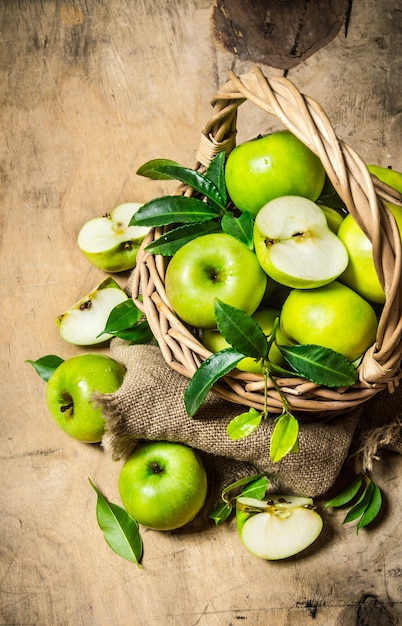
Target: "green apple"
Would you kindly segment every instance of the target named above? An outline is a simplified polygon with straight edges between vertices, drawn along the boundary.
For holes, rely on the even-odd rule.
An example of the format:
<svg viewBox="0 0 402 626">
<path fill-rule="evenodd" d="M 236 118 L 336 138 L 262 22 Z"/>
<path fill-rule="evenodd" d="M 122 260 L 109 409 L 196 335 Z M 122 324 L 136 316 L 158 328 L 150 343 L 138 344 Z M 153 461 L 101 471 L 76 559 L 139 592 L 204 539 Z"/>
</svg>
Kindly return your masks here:
<svg viewBox="0 0 402 626">
<path fill-rule="evenodd" d="M 129 202 L 117 206 L 107 215 L 91 219 L 83 225 L 78 234 L 78 246 L 83 253 L 94 266 L 106 272 L 119 272 L 131 269 L 135 266 L 137 253 L 142 242 L 149 231 L 149 227 L 129 226 L 130 220 L 142 205 L 141 203 Z"/>
<path fill-rule="evenodd" d="M 89 443 L 96 443 L 101 441 L 104 431 L 104 420 L 101 408 L 94 403 L 93 396 L 95 392 L 106 393 L 113 393 L 120 387 L 125 375 L 125 369 L 123 365 L 108 356 L 96 353 L 85 353 L 67 359 L 56 368 L 48 380 L 46 387 L 46 398 L 48 407 L 52 416 L 65 433 L 78 440 Z"/>
<path fill-rule="evenodd" d="M 337 234 L 341 225 L 346 214 L 344 214 L 338 210 L 334 208 L 325 205 L 319 204 L 319 206 L 323 212 L 327 220 L 328 226 L 333 233 Z"/>
<path fill-rule="evenodd" d="M 380 180 L 384 182 L 402 194 L 402 173 L 396 170 L 391 169 L 372 164 L 369 164 L 367 167 L 371 174 L 374 174 Z"/>
<path fill-rule="evenodd" d="M 314 288 L 331 282 L 345 270 L 348 260 L 347 250 L 342 242 L 329 228 L 325 214 L 317 204 L 308 199 L 297 196 L 284 196 L 270 201 L 257 214 L 254 225 L 254 242 L 256 254 L 261 266 L 268 275 L 276 281 L 286 286 L 297 288 Z"/>
<path fill-rule="evenodd" d="M 202 342 L 204 346 L 212 352 L 218 352 L 230 346 L 218 329 L 205 329 L 202 334 Z M 254 313 L 252 317 L 261 328 L 266 336 L 270 336 L 275 321 L 280 315 L 280 311 L 273 309 L 259 309 Z M 262 363 L 250 357 L 246 357 L 239 362 L 236 367 L 241 371 L 258 374 L 262 374 Z M 284 358 L 274 343 L 269 351 L 269 360 L 273 363 L 279 365 L 283 364 Z M 277 339 L 279 344 L 284 343 L 285 339 L 280 333 L 280 329 L 277 330 Z"/>
<path fill-rule="evenodd" d="M 262 206 L 274 198 L 286 195 L 298 195 L 314 200 L 318 198 L 323 188 L 325 180 L 325 171 L 318 157 L 288 130 L 282 130 L 238 145 L 230 154 L 227 160 L 225 170 L 225 179 L 229 195 L 234 204 L 242 211 L 248 210 L 254 217 Z"/>
<path fill-rule="evenodd" d="M 216 298 L 245 312 L 252 315 L 258 307 L 265 293 L 267 278 L 258 261 L 255 253 L 234 237 L 225 233 L 215 233 L 201 236 L 187 243 L 178 250 L 171 259 L 166 271 L 165 280 L 166 295 L 174 311 L 187 324 L 201 328 L 216 328 L 214 305 Z"/>
<path fill-rule="evenodd" d="M 82 346 L 99 344 L 110 339 L 112 335 L 102 332 L 105 328 L 109 315 L 115 306 L 128 299 L 126 292 L 121 288 L 113 278 L 107 277 L 96 287 L 89 293 L 70 308 L 56 318 L 56 324 L 58 325 L 61 337 L 66 341 L 73 344 Z"/>
<path fill-rule="evenodd" d="M 163 531 L 178 529 L 193 520 L 204 504 L 207 493 L 207 475 L 199 455 L 191 448 L 183 444 L 171 442 L 155 441 L 144 443 L 137 448 L 126 461 L 121 469 L 119 477 L 119 490 L 122 502 L 127 511 L 138 523 L 151 529 Z"/>
<path fill-rule="evenodd" d="M 329 348 L 343 355 L 352 362 L 361 357 L 364 353 L 375 341 L 377 328 L 377 318 L 373 307 L 358 294 L 348 287 L 337 280 L 327 285 L 314 289 L 305 290 L 297 289 L 292 290 L 282 306 L 280 321 L 282 333 L 288 338 L 289 342 L 299 344 L 314 344 Z"/>
<path fill-rule="evenodd" d="M 348 249 L 349 262 L 346 269 L 339 279 L 372 303 L 382 304 L 385 302 L 386 296 L 375 269 L 372 244 L 358 224 L 350 214 L 345 218 L 338 231 L 338 235 Z M 380 179 L 402 193 L 402 173 L 377 166 L 369 165 L 368 169 Z M 388 207 L 395 219 L 402 239 L 402 207 L 387 202 Z"/>
<path fill-rule="evenodd" d="M 303 551 L 317 539 L 323 529 L 323 522 L 321 516 L 314 510 L 313 499 L 286 495 L 270 495 L 268 499 L 262 500 L 241 496 L 236 499 L 236 520 L 238 532 L 243 545 L 253 555 L 268 560 L 279 560 L 288 558 Z"/>
</svg>

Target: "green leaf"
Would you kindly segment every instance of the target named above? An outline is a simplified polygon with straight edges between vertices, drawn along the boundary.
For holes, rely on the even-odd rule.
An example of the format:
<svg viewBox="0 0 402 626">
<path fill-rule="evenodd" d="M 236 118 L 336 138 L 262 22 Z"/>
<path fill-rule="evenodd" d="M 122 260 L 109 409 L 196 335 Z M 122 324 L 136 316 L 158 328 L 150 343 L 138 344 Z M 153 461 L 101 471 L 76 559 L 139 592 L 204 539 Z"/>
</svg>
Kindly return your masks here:
<svg viewBox="0 0 402 626">
<path fill-rule="evenodd" d="M 46 383 L 57 367 L 64 361 L 61 357 L 54 355 L 47 355 L 42 357 L 35 361 L 29 359 L 25 361 L 33 366 L 35 370 Z"/>
<path fill-rule="evenodd" d="M 241 496 L 245 496 L 255 498 L 261 501 L 265 496 L 268 487 L 271 481 L 265 476 L 261 476 L 252 482 L 241 492 Z"/>
<path fill-rule="evenodd" d="M 231 514 L 233 510 L 233 504 L 224 502 L 220 502 L 208 513 L 208 517 L 213 520 L 214 520 L 216 525 L 220 525 L 226 521 Z"/>
<path fill-rule="evenodd" d="M 186 389 L 184 397 L 187 412 L 190 417 L 194 416 L 203 403 L 212 387 L 218 379 L 230 372 L 244 356 L 244 355 L 231 348 L 228 348 L 212 355 L 201 364 L 192 377 Z"/>
<path fill-rule="evenodd" d="M 248 485 L 255 482 L 260 480 L 260 479 L 265 477 L 265 474 L 256 474 L 252 475 L 246 476 L 226 486 L 222 493 L 222 500 L 227 503 L 234 498 L 228 499 L 228 494 L 232 491 L 244 486 L 244 485 Z M 242 491 L 242 496 L 244 493 Z"/>
<path fill-rule="evenodd" d="M 366 510 L 370 503 L 374 487 L 372 482 L 370 480 L 366 486 L 362 494 L 357 502 L 349 511 L 343 521 L 343 523 L 348 523 L 357 519 L 364 514 Z"/>
<path fill-rule="evenodd" d="M 247 211 L 243 212 L 239 217 L 235 217 L 232 212 L 226 212 L 222 218 L 222 230 L 226 233 L 231 235 L 243 243 L 248 249 L 253 250 L 254 248 L 253 229 L 254 221 L 252 215 Z"/>
<path fill-rule="evenodd" d="M 114 335 L 128 342 L 132 345 L 137 344 L 146 344 L 150 343 L 154 341 L 154 336 L 146 319 L 142 321 L 136 324 L 133 328 L 119 331 L 117 331 Z"/>
<path fill-rule="evenodd" d="M 138 168 L 135 174 L 142 176 L 155 180 L 171 180 L 172 177 L 170 175 L 166 175 L 163 171 L 163 167 L 167 167 L 171 166 L 176 167 L 182 167 L 179 163 L 173 160 L 167 159 L 163 159 L 159 158 L 148 161 Z"/>
<path fill-rule="evenodd" d="M 175 196 L 162 196 L 142 205 L 138 211 L 131 218 L 129 225 L 157 227 L 172 224 L 180 224 L 202 222 L 208 221 L 221 216 L 221 211 L 215 208 L 199 199 L 191 197 L 173 195 Z"/>
<path fill-rule="evenodd" d="M 208 167 L 205 174 L 206 178 L 207 178 L 215 184 L 222 199 L 225 205 L 227 201 L 227 193 L 225 179 L 225 161 L 226 155 L 224 150 L 216 155 Z"/>
<path fill-rule="evenodd" d="M 178 180 L 187 185 L 209 199 L 216 206 L 224 210 L 226 204 L 214 182 L 199 172 L 193 169 L 185 167 L 165 159 L 155 159 L 143 165 L 137 170 L 137 174 L 156 179 L 169 179 Z"/>
<path fill-rule="evenodd" d="M 374 483 L 372 483 L 373 487 L 370 501 L 365 511 L 359 521 L 357 525 L 356 533 L 358 533 L 359 529 L 368 525 L 376 518 L 379 513 L 381 509 L 382 503 L 382 495 L 380 490 L 378 486 Z"/>
<path fill-rule="evenodd" d="M 138 523 L 121 507 L 108 501 L 106 497 L 101 492 L 90 479 L 88 480 L 97 494 L 97 504 L 96 513 L 99 526 L 103 532 L 105 540 L 114 552 L 123 558 L 139 565 L 142 556 L 143 546 Z"/>
<path fill-rule="evenodd" d="M 128 329 L 134 326 L 139 321 L 142 316 L 142 312 L 136 306 L 131 298 L 130 298 L 115 306 L 112 310 L 108 318 L 104 329 L 99 336 L 105 333 L 116 334 L 120 331 Z"/>
<path fill-rule="evenodd" d="M 225 303 L 218 299 L 215 299 L 215 313 L 217 324 L 219 330 L 226 340 L 234 349 L 248 357 L 251 357 L 256 359 L 267 358 L 268 352 L 268 346 L 267 339 L 262 330 L 252 317 L 240 310 Z"/>
<path fill-rule="evenodd" d="M 362 485 L 363 480 L 362 476 L 360 476 L 355 480 L 344 490 L 339 494 L 333 498 L 326 501 L 323 508 L 333 507 L 334 508 L 341 507 L 347 504 L 352 501 L 359 491 Z"/>
<path fill-rule="evenodd" d="M 219 232 L 221 231 L 221 227 L 219 223 L 215 221 L 209 221 L 201 223 L 187 224 L 171 230 L 147 246 L 145 250 L 153 254 L 156 254 L 164 256 L 173 256 L 178 249 L 182 247 L 185 243 L 203 235 Z"/>
<path fill-rule="evenodd" d="M 250 410 L 237 416 L 231 420 L 227 427 L 227 433 L 232 440 L 239 440 L 247 437 L 257 429 L 262 419 L 262 414 L 253 408 L 250 408 Z"/>
<path fill-rule="evenodd" d="M 354 384 L 357 380 L 357 370 L 344 356 L 330 349 L 319 346 L 306 344 L 302 345 L 287 346 L 281 345 L 278 346 L 285 359 L 295 370 L 301 376 L 317 384 L 329 387 L 346 387 Z"/>
<path fill-rule="evenodd" d="M 293 415 L 288 412 L 285 412 L 275 419 L 275 426 L 271 437 L 270 446 L 270 457 L 272 462 L 277 462 L 297 448 L 299 425 L 297 420 Z"/>
</svg>

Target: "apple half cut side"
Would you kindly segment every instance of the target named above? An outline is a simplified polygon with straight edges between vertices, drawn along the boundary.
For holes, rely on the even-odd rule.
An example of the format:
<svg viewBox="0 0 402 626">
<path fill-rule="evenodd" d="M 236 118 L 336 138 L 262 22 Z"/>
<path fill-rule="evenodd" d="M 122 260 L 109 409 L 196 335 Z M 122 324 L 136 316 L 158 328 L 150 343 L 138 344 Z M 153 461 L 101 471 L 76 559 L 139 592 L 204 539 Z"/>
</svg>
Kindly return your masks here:
<svg viewBox="0 0 402 626">
<path fill-rule="evenodd" d="M 315 203 L 308 199 L 297 196 L 284 196 L 268 202 L 257 214 L 254 227 L 254 240 L 256 254 L 261 266 L 268 275 L 281 284 L 293 288 L 315 288 L 329 283 L 342 274 L 348 263 L 348 255 L 345 245 L 329 227 L 324 211 Z"/>
<path fill-rule="evenodd" d="M 263 500 L 239 496 L 236 501 L 236 519 L 239 536 L 244 547 L 252 554 L 260 558 L 268 560 L 279 560 L 288 558 L 297 554 L 312 544 L 319 536 L 323 527 L 322 517 L 315 511 L 312 498 L 283 495 L 270 495 L 269 499 Z"/>
<path fill-rule="evenodd" d="M 107 277 L 89 293 L 70 308 L 56 318 L 56 322 L 62 339 L 71 344 L 82 346 L 100 344 L 110 339 L 112 335 L 102 332 L 105 328 L 109 316 L 112 310 L 119 304 L 129 298 L 126 293 L 113 278 Z"/>
<path fill-rule="evenodd" d="M 94 218 L 85 223 L 79 232 L 77 240 L 78 246 L 89 261 L 98 268 L 106 272 L 121 272 L 131 269 L 135 266 L 137 254 L 142 242 L 149 231 L 149 227 L 129 226 L 130 220 L 142 205 L 142 203 L 130 202 L 118 205 L 107 215 Z"/>
</svg>

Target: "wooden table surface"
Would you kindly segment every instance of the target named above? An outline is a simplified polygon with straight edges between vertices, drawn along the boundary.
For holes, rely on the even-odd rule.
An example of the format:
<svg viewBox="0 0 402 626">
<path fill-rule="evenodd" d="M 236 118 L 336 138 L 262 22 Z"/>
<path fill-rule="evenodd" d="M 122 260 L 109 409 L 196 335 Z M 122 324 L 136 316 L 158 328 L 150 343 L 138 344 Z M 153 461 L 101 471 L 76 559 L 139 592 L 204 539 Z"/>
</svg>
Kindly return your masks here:
<svg viewBox="0 0 402 626">
<path fill-rule="evenodd" d="M 116 556 L 106 544 L 95 519 L 95 495 L 88 482 L 90 477 L 112 501 L 118 502 L 117 479 L 121 464 L 112 462 L 98 446 L 85 445 L 68 438 L 50 418 L 45 402 L 45 384 L 26 361 L 53 353 L 65 358 L 86 350 L 62 342 L 54 319 L 104 278 L 77 250 L 76 236 L 83 223 L 125 201 L 145 201 L 164 191 L 163 185 L 135 176 L 136 168 L 152 157 L 167 157 L 192 166 L 202 127 L 210 115 L 209 99 L 227 79 L 227 71 L 246 72 L 253 63 L 241 61 L 217 44 L 210 29 L 211 2 L 207 0 L 132 1 L 126 0 L 0 1 L 1 89 L 1 304 L 2 346 L 0 462 L 1 472 L 0 625 L 133 625 L 139 626 L 212 625 L 363 624 L 362 598 L 372 593 L 383 606 L 373 624 L 402 624 L 402 539 L 401 524 L 402 458 L 390 455 L 375 464 L 374 477 L 387 496 L 382 523 L 357 535 L 353 525 L 342 526 L 343 513 L 326 513 L 324 534 L 308 557 L 273 564 L 252 557 L 240 545 L 234 524 L 173 534 L 144 531 L 145 551 L 142 570 Z M 318 99 L 330 117 L 338 136 L 352 144 L 367 161 L 402 170 L 402 15 L 399 0 L 362 0 L 354 3 L 347 38 L 342 30 L 330 44 L 290 71 L 289 76 L 302 91 Z M 238 140 L 275 128 L 276 121 L 250 107 L 243 116 Z M 263 67 L 267 75 L 282 74 L 282 70 Z M 126 275 L 116 277 L 124 285 Z"/>
</svg>

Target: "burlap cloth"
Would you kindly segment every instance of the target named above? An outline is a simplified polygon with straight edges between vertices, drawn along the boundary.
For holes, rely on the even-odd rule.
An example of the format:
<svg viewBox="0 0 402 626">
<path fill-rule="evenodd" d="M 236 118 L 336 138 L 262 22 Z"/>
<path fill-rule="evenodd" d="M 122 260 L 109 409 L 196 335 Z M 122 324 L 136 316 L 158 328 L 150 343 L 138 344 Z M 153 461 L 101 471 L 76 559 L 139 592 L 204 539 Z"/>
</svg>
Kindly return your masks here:
<svg viewBox="0 0 402 626">
<path fill-rule="evenodd" d="M 358 471 L 371 469 L 372 462 L 384 449 L 402 454 L 402 417 L 401 413 L 402 385 L 392 394 L 383 391 L 356 409 L 329 422 L 300 423 L 300 453 L 287 455 L 281 462 L 271 463 L 269 456 L 269 443 L 273 428 L 273 419 L 264 420 L 253 434 L 243 440 L 233 441 L 227 435 L 226 428 L 229 421 L 244 410 L 241 406 L 227 402 L 210 393 L 206 401 L 194 418 L 188 417 L 184 406 L 184 393 L 189 380 L 171 369 L 165 362 L 158 347 L 151 345 L 130 345 L 119 339 L 111 341 L 111 356 L 125 365 L 127 371 L 122 386 L 114 394 L 100 394 L 97 398 L 103 409 L 106 425 L 102 445 L 114 461 L 125 459 L 141 442 L 151 440 L 182 442 L 199 451 L 205 465 L 209 480 L 208 506 L 219 500 L 222 489 L 239 478 L 262 471 L 270 477 L 273 488 L 311 497 L 316 497 L 326 493 L 334 483 L 347 459 L 354 458 Z"/>
</svg>

